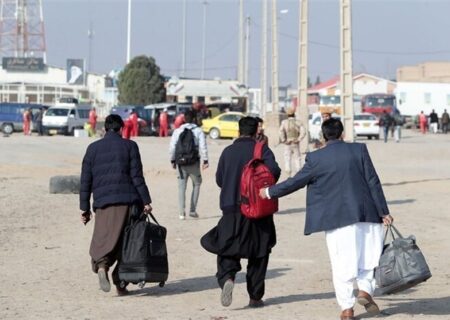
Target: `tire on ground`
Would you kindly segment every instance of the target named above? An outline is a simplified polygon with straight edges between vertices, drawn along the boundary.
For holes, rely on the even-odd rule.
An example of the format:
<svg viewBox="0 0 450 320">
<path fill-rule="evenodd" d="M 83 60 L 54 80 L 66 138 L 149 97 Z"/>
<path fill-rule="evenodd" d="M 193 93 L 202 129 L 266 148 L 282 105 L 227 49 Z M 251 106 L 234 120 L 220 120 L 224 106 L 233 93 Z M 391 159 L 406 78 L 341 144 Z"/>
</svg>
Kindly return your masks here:
<svg viewBox="0 0 450 320">
<path fill-rule="evenodd" d="M 79 193 L 80 183 L 80 177 L 78 176 L 54 176 L 50 178 L 49 188 L 49 192 L 53 194 L 77 194 Z"/>
</svg>

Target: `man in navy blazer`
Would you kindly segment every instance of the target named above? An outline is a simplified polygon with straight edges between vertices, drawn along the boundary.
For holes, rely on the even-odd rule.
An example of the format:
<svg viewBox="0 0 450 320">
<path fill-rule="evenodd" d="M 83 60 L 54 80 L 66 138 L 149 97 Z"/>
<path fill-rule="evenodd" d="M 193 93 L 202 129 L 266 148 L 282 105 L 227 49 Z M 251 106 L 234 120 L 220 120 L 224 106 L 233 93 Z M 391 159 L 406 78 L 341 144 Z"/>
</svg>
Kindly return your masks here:
<svg viewBox="0 0 450 320">
<path fill-rule="evenodd" d="M 356 300 L 365 307 L 370 314 L 379 314 L 379 308 L 372 298 L 375 285 L 373 270 L 378 264 L 383 245 L 383 224 L 391 224 L 394 219 L 390 215 L 380 181 L 371 161 L 366 145 L 358 143 L 347 143 L 342 140 L 343 126 L 340 120 L 332 118 L 325 121 L 322 125 L 322 131 L 326 142 L 326 146 L 314 152 L 308 153 L 305 166 L 293 177 L 273 186 L 260 190 L 260 197 L 265 198 L 281 197 L 307 186 L 307 199 L 305 229 L 305 235 L 325 230 L 327 244 L 332 267 L 333 279 L 337 300 L 342 310 L 340 319 L 354 319 L 353 307 Z M 353 294 L 353 284 L 355 280 L 358 284 L 359 292 L 356 299 Z"/>
</svg>

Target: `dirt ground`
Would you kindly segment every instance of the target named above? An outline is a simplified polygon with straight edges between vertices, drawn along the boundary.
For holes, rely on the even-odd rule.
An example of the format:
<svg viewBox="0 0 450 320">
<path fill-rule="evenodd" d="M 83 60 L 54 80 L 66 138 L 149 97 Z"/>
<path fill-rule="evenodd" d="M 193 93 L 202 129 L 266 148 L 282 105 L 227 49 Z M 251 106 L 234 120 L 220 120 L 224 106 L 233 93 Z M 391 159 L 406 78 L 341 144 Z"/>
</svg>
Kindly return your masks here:
<svg viewBox="0 0 450 320">
<path fill-rule="evenodd" d="M 131 285 L 132 295 L 118 298 L 114 291 L 106 294 L 99 290 L 97 276 L 91 272 L 88 251 L 94 223 L 84 226 L 80 221 L 77 195 L 48 194 L 50 176 L 79 174 L 81 160 L 87 146 L 94 139 L 65 137 L 25 137 L 17 133 L 7 138 L 0 137 L 0 273 L 2 277 L 0 288 L 0 319 L 337 319 L 339 314 L 332 287 L 330 267 L 323 233 L 304 237 L 305 189 L 284 198 L 280 201 L 280 211 L 275 218 L 278 242 L 270 258 L 265 297 L 266 307 L 257 310 L 245 308 L 248 303 L 245 281 L 246 260 L 242 260 L 243 272 L 239 273 L 233 296 L 233 304 L 227 309 L 220 305 L 220 293 L 215 278 L 216 265 L 215 256 L 202 249 L 199 243 L 200 237 L 217 223 L 221 213 L 218 208 L 219 190 L 214 181 L 214 174 L 221 151 L 232 140 L 208 141 L 211 167 L 204 173 L 198 211 L 200 219 L 178 220 L 176 175 L 168 160 L 169 138 L 137 138 L 143 160 L 145 175 L 153 200 L 154 212 L 161 224 L 167 227 L 170 271 L 169 280 L 163 289 L 152 283 L 141 289 Z M 450 232 L 449 192 L 450 188 L 450 135 L 423 135 L 405 130 L 402 143 L 359 140 L 368 144 L 373 161 L 381 179 L 389 206 L 398 227 L 405 235 L 414 234 L 429 263 L 433 276 L 429 281 L 401 294 L 376 298 L 384 312 L 379 318 L 396 319 L 450 319 Z M 273 149 L 282 168 L 283 149 L 279 145 Z M 360 318 L 369 318 L 361 306 L 355 306 L 356 315 Z"/>
</svg>

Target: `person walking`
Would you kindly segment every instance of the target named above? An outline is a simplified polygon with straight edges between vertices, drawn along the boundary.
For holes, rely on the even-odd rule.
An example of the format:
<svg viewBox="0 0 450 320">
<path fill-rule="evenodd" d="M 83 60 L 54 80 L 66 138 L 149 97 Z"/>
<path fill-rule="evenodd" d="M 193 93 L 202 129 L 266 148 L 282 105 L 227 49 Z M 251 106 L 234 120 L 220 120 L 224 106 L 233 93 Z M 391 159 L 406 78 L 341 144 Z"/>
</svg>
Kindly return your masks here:
<svg viewBox="0 0 450 320">
<path fill-rule="evenodd" d="M 449 114 L 448 114 L 446 109 L 444 109 L 444 112 L 441 117 L 442 128 L 442 132 L 445 134 L 447 134 L 448 130 L 448 127 L 450 120 Z"/>
<path fill-rule="evenodd" d="M 306 213 L 304 234 L 308 235 L 314 233 L 324 231 L 332 269 L 332 275 L 337 301 L 342 310 L 339 318 L 343 320 L 355 319 L 353 308 L 356 301 L 364 306 L 369 314 L 379 314 L 379 308 L 372 298 L 375 286 L 373 269 L 377 266 L 383 247 L 383 224 L 391 224 L 393 219 L 389 212 L 381 184 L 372 162 L 365 144 L 355 143 L 347 143 L 342 140 L 343 126 L 340 120 L 332 118 L 322 123 L 322 131 L 327 144 L 324 148 L 308 153 L 305 165 L 295 176 L 275 185 L 260 190 L 260 197 L 265 198 L 279 198 L 307 186 Z M 355 281 L 359 289 L 356 299 L 353 293 Z"/>
<path fill-rule="evenodd" d="M 181 125 L 185 123 L 184 114 L 185 113 L 180 113 L 175 117 L 174 124 L 174 128 L 177 129 L 180 127 L 181 127 Z"/>
<path fill-rule="evenodd" d="M 264 123 L 263 119 L 259 117 L 255 117 L 255 118 L 258 122 L 258 127 L 256 136 L 256 140 L 259 142 L 262 142 L 268 144 L 268 137 L 265 135 L 264 130 Z"/>
<path fill-rule="evenodd" d="M 90 136 L 95 136 L 96 132 L 97 118 L 96 110 L 94 106 L 90 111 L 89 113 L 89 117 L 88 122 L 90 126 Z"/>
<path fill-rule="evenodd" d="M 133 110 L 130 115 L 128 121 L 129 119 L 130 132 L 130 136 L 133 137 L 137 137 L 139 134 L 139 121 L 137 113 Z"/>
<path fill-rule="evenodd" d="M 400 142 L 401 138 L 401 129 L 404 123 L 404 121 L 403 117 L 397 109 L 394 113 L 393 119 L 394 131 L 394 136 L 395 140 L 397 143 Z"/>
<path fill-rule="evenodd" d="M 41 107 L 36 114 L 35 123 L 36 121 L 36 129 L 39 136 L 43 136 L 43 130 L 42 121 L 44 112 L 44 108 Z"/>
<path fill-rule="evenodd" d="M 304 139 L 306 135 L 306 131 L 302 123 L 295 119 L 295 112 L 293 108 L 289 108 L 287 111 L 288 118 L 282 121 L 279 130 L 279 134 L 280 142 L 285 145 L 284 150 L 285 171 L 289 177 L 291 174 L 291 166 L 293 161 L 297 173 L 300 169 L 302 164 L 300 150 L 300 142 Z"/>
<path fill-rule="evenodd" d="M 168 116 L 167 109 L 165 109 L 160 113 L 159 118 L 159 136 L 162 137 L 166 137 L 168 136 L 169 126 L 169 121 Z"/>
<path fill-rule="evenodd" d="M 422 110 L 421 113 L 419 115 L 419 123 L 420 131 L 423 133 L 421 134 L 425 134 L 427 130 L 428 120 L 426 116 Z"/>
<path fill-rule="evenodd" d="M 23 129 L 24 135 L 31 135 L 31 126 L 32 116 L 31 109 L 25 109 L 25 111 L 23 113 Z"/>
<path fill-rule="evenodd" d="M 431 130 L 435 135 L 438 131 L 438 123 L 439 121 L 438 116 L 434 109 L 432 109 L 432 111 L 429 116 L 430 122 L 430 128 Z"/>
<path fill-rule="evenodd" d="M 382 126 L 383 127 L 384 141 L 386 143 L 388 139 L 389 129 L 393 124 L 393 120 L 392 118 L 386 110 L 384 110 L 382 116 L 381 114 L 380 122 L 380 126 Z"/>
<path fill-rule="evenodd" d="M 108 273 L 109 269 L 117 261 L 116 267 L 112 273 L 112 278 L 118 294 L 122 295 L 128 292 L 125 288 L 120 288 L 117 267 L 120 262 L 120 254 L 123 231 L 132 205 L 137 205 L 147 212 L 152 212 L 151 199 L 143 174 L 141 159 L 138 146 L 134 141 L 123 139 L 120 134 L 124 124 L 120 116 L 112 114 L 105 119 L 105 136 L 89 145 L 83 158 L 80 182 L 80 200 L 81 220 L 84 224 L 88 223 L 92 216 L 90 199 L 92 193 L 93 197 L 92 209 L 95 213 L 95 224 L 89 253 L 91 257 L 92 270 L 98 274 L 100 288 L 105 292 L 109 292 L 111 288 Z"/>
<path fill-rule="evenodd" d="M 184 220 L 186 216 L 185 209 L 187 181 L 191 178 L 193 188 L 191 198 L 189 216 L 194 218 L 198 218 L 197 207 L 202 179 L 200 164 L 202 160 L 202 171 L 209 167 L 207 146 L 205 136 L 201 128 L 196 125 L 193 112 L 189 110 L 184 115 L 186 123 L 174 131 L 171 138 L 169 151 L 170 159 L 173 169 L 178 168 L 178 190 L 179 216 L 180 220 Z M 181 159 L 191 159 L 186 161 Z"/>
<path fill-rule="evenodd" d="M 201 244 L 205 250 L 217 255 L 217 271 L 216 275 L 218 283 L 221 289 L 221 305 L 226 306 L 231 306 L 235 277 L 241 269 L 240 259 L 248 259 L 246 280 L 250 307 L 262 307 L 264 304 L 262 300 L 265 292 L 265 279 L 270 253 L 276 242 L 276 231 L 272 215 L 259 219 L 248 219 L 240 212 L 240 186 L 241 174 L 245 165 L 252 159 L 255 147 L 258 122 L 254 117 L 244 117 L 239 122 L 239 137 L 229 146 L 224 149 L 220 157 L 216 173 L 216 182 L 220 189 L 220 208 L 222 212 L 222 216 L 217 225 L 201 238 Z M 264 143 L 262 151 L 262 159 L 277 181 L 281 171 L 270 148 Z"/>
</svg>

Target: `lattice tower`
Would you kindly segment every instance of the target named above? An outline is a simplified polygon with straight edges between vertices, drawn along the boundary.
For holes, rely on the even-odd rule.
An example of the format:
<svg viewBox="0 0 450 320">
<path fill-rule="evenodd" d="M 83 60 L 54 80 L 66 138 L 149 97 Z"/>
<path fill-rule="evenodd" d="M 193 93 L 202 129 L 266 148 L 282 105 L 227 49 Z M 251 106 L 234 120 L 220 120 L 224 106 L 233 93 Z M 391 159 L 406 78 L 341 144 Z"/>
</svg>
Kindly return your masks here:
<svg viewBox="0 0 450 320">
<path fill-rule="evenodd" d="M 42 4 L 42 0 L 0 0 L 0 55 L 3 57 L 42 57 L 46 63 L 46 48 L 44 22 Z"/>
</svg>

